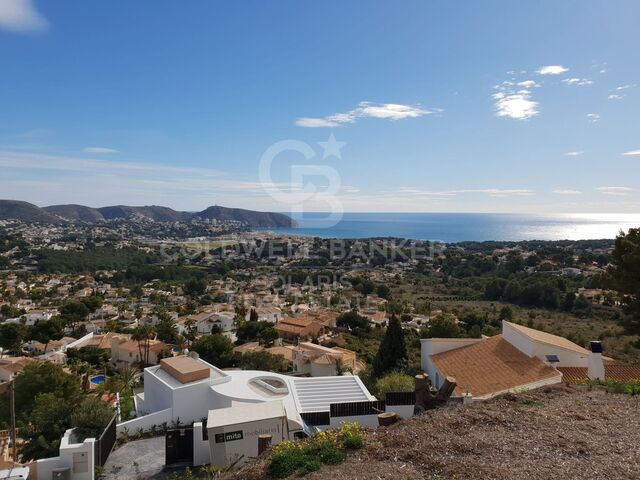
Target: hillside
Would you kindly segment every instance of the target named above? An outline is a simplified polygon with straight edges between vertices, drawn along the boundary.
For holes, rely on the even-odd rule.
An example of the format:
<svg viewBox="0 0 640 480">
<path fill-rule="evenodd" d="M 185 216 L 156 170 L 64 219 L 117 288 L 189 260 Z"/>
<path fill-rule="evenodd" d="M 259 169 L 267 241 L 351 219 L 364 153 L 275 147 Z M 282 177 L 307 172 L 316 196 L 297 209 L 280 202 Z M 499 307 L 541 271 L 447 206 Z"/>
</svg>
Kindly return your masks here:
<svg viewBox="0 0 640 480">
<path fill-rule="evenodd" d="M 258 228 L 281 227 L 288 227 L 295 226 L 295 221 L 286 215 L 278 213 L 260 212 L 235 208 L 229 208 L 218 206 L 213 206 L 194 214 L 194 218 L 224 220 L 234 220 L 244 222 Z"/>
<path fill-rule="evenodd" d="M 559 385 L 524 394 L 508 394 L 488 402 L 475 404 L 469 407 L 453 406 L 431 411 L 387 428 L 381 428 L 367 434 L 364 448 L 353 453 L 341 465 L 327 466 L 303 478 L 308 479 L 491 479 L 548 479 L 552 478 L 575 479 L 591 478 L 624 479 L 640 478 L 640 463 L 637 458 L 640 447 L 640 418 L 637 399 L 627 395 L 611 394 L 600 388 L 589 390 L 585 387 L 569 387 Z M 255 480 L 266 477 L 267 459 L 261 459 L 224 478 Z"/>
<path fill-rule="evenodd" d="M 26 222 L 37 222 L 53 224 L 58 224 L 63 223 L 65 221 L 46 211 L 28 202 L 12 200 L 0 200 L 0 220 L 9 219 L 20 220 Z"/>
<path fill-rule="evenodd" d="M 213 206 L 206 209 L 201 212 L 184 212 L 161 206 L 127 206 L 123 205 L 95 208 L 74 204 L 49 206 L 41 208 L 28 202 L 9 200 L 0 200 L 0 220 L 7 219 L 14 219 L 26 222 L 37 222 L 53 224 L 59 224 L 67 221 L 74 222 L 94 223 L 118 219 L 127 220 L 145 218 L 158 222 L 168 222 L 200 220 L 238 221 L 244 223 L 253 228 L 271 228 L 295 226 L 295 222 L 289 217 L 283 214 Z"/>
</svg>

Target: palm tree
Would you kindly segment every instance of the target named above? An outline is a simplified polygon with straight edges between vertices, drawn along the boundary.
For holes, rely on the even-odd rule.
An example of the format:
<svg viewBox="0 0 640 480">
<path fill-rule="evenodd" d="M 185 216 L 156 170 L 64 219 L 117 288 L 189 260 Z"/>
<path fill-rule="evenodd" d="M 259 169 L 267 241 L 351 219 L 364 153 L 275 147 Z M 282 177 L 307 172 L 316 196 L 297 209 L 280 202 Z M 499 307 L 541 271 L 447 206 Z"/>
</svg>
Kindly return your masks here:
<svg viewBox="0 0 640 480">
<path fill-rule="evenodd" d="M 139 352 L 140 356 L 140 362 L 143 367 L 149 363 L 149 359 L 150 341 L 154 338 L 155 334 L 154 328 L 150 325 L 142 325 L 135 327 L 132 333 L 131 338 L 138 343 Z"/>
</svg>

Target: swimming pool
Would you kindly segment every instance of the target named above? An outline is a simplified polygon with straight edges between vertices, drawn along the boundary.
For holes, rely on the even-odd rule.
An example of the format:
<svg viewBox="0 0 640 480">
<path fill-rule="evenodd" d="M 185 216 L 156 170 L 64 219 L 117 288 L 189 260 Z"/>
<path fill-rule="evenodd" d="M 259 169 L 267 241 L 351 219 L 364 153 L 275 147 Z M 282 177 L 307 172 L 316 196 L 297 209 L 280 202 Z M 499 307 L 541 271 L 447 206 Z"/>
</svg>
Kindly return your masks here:
<svg viewBox="0 0 640 480">
<path fill-rule="evenodd" d="M 105 378 L 104 375 L 99 375 L 91 378 L 90 381 L 95 384 L 99 384 L 103 382 L 104 382 Z"/>
</svg>

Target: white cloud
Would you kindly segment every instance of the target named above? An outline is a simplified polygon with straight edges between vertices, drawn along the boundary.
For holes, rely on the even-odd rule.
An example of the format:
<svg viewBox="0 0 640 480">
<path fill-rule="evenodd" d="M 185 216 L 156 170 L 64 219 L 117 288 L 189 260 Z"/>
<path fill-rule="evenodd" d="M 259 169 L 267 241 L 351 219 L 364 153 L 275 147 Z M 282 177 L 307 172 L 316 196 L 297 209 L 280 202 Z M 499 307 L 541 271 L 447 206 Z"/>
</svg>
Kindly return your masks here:
<svg viewBox="0 0 640 480">
<path fill-rule="evenodd" d="M 599 114 L 593 113 L 588 113 L 586 116 L 589 122 L 594 123 L 598 122 L 600 119 L 601 118 Z"/>
<path fill-rule="evenodd" d="M 525 80 L 527 81 L 523 81 L 516 84 L 519 86 L 521 86 L 527 89 L 535 87 L 540 87 L 540 85 L 533 80 Z"/>
<path fill-rule="evenodd" d="M 585 152 L 579 151 L 570 151 L 563 154 L 566 156 L 579 156 L 583 154 Z"/>
<path fill-rule="evenodd" d="M 589 79 L 573 77 L 574 78 L 569 78 L 562 80 L 562 81 L 568 85 L 575 85 L 579 86 L 590 85 L 594 83 Z"/>
<path fill-rule="evenodd" d="M 603 194 L 608 195 L 625 196 L 630 194 L 633 189 L 628 187 L 612 186 L 602 186 L 604 187 L 599 187 L 595 189 L 597 191 Z"/>
<path fill-rule="evenodd" d="M 547 65 L 549 66 L 544 66 L 540 67 L 537 71 L 538 74 L 543 75 L 556 75 L 564 73 L 568 71 L 569 71 L 569 69 L 563 66 L 559 65 Z"/>
<path fill-rule="evenodd" d="M 640 150 L 634 150 L 630 151 L 623 153 L 624 156 L 640 156 Z"/>
<path fill-rule="evenodd" d="M 505 117 L 520 120 L 525 120 L 537 115 L 539 103 L 531 99 L 531 95 L 529 91 L 522 90 L 512 93 L 499 92 L 493 95 L 495 102 L 496 115 L 499 117 Z"/>
<path fill-rule="evenodd" d="M 620 100 L 624 98 L 624 95 L 612 94 L 610 94 L 607 98 L 610 100 Z"/>
<path fill-rule="evenodd" d="M 582 194 L 582 192 L 577 190 L 567 189 L 557 189 L 559 190 L 554 190 L 553 193 L 561 195 L 578 195 Z"/>
<path fill-rule="evenodd" d="M 3 29 L 15 32 L 32 32 L 45 30 L 48 24 L 45 18 L 38 12 L 33 4 L 32 0 L 0 0 L 0 29 Z"/>
<path fill-rule="evenodd" d="M 103 147 L 87 147 L 83 149 L 83 152 L 91 154 L 104 154 L 119 153 L 119 151 L 115 149 L 111 148 Z"/>
<path fill-rule="evenodd" d="M 338 127 L 345 124 L 352 123 L 361 118 L 372 118 L 392 120 L 395 121 L 410 118 L 415 118 L 431 114 L 443 112 L 441 109 L 432 109 L 428 110 L 423 108 L 419 105 L 410 105 L 386 103 L 387 104 L 379 104 L 371 102 L 360 102 L 356 108 L 347 112 L 334 114 L 324 117 L 319 118 L 309 117 L 302 117 L 296 120 L 295 124 L 302 127 L 315 128 Z"/>
<path fill-rule="evenodd" d="M 505 189 L 495 188 L 473 189 L 465 189 L 453 190 L 437 191 L 425 190 L 420 188 L 410 187 L 402 187 L 392 193 L 413 196 L 438 197 L 449 197 L 461 194 L 485 194 L 494 197 L 502 197 L 511 195 L 526 196 L 535 195 L 535 191 L 528 189 Z"/>
<path fill-rule="evenodd" d="M 624 85 L 616 87 L 615 90 L 618 91 L 625 90 L 633 87 L 636 85 L 632 85 L 626 84 L 628 85 Z"/>
</svg>

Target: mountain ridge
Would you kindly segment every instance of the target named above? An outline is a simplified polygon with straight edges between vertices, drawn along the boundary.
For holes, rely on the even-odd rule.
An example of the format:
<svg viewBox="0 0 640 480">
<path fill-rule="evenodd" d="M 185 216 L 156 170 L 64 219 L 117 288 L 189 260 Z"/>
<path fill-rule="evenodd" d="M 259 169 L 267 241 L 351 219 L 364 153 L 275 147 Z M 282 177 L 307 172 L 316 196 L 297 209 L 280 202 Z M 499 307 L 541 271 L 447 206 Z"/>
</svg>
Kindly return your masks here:
<svg viewBox="0 0 640 480">
<path fill-rule="evenodd" d="M 77 204 L 54 205 L 42 207 L 24 201 L 14 200 L 0 200 L 0 220 L 13 219 L 28 222 L 51 224 L 78 223 L 87 223 L 91 224 L 116 220 L 129 220 L 142 217 L 158 222 L 169 222 L 199 220 L 238 221 L 246 224 L 250 227 L 259 228 L 296 227 L 297 223 L 285 214 L 224 207 L 215 205 L 198 212 L 192 212 L 178 211 L 167 207 L 155 205 L 145 206 L 136 206 L 118 205 L 95 208 Z"/>
</svg>

